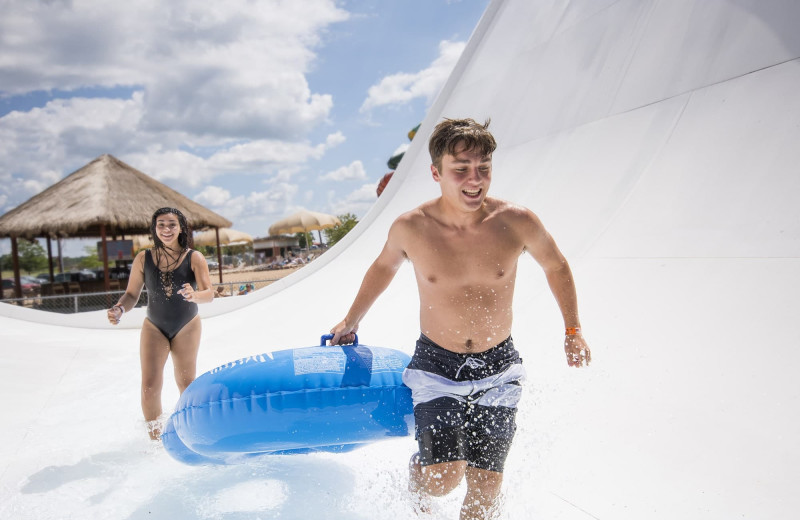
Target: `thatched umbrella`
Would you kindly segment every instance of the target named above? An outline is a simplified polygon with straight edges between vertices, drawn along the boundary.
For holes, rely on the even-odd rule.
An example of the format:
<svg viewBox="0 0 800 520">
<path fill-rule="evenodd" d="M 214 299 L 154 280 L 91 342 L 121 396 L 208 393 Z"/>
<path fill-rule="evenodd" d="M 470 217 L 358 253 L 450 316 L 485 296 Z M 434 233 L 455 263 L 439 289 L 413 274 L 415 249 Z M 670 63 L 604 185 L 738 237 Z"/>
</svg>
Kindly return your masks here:
<svg viewBox="0 0 800 520">
<path fill-rule="evenodd" d="M 219 266 L 220 283 L 222 280 L 222 266 L 221 245 L 230 245 L 228 246 L 238 245 L 253 244 L 253 237 L 247 233 L 229 228 L 218 228 L 198 233 L 194 237 L 194 242 L 195 246 L 216 246 Z"/>
<path fill-rule="evenodd" d="M 152 238 L 149 234 L 139 234 L 128 237 L 132 242 L 134 252 L 138 251 L 142 249 L 146 249 L 154 247 L 154 242 Z"/>
<path fill-rule="evenodd" d="M 219 245 L 232 245 L 253 244 L 253 237 L 247 233 L 229 228 L 221 228 L 217 230 L 210 230 L 199 233 L 194 236 L 194 242 L 195 246 L 215 245 L 219 248 Z"/>
<path fill-rule="evenodd" d="M 307 210 L 301 210 L 273 224 L 269 228 L 269 232 L 271 236 L 303 232 L 306 234 L 310 231 L 331 228 L 342 224 L 339 218 L 333 215 L 326 214 Z"/>
<path fill-rule="evenodd" d="M 46 237 L 50 253 L 50 237 L 98 237 L 102 238 L 106 286 L 108 291 L 108 258 L 105 244 L 107 235 L 120 236 L 148 233 L 153 212 L 160 207 L 176 207 L 185 215 L 191 227 L 197 229 L 212 227 L 231 227 L 231 222 L 165 185 L 110 155 L 104 154 L 42 192 L 0 217 L 0 237 L 11 237 L 13 256 L 15 260 L 15 279 L 20 275 L 16 255 L 16 238 L 21 237 L 31 238 Z M 51 262 L 51 281 L 53 275 Z"/>
</svg>

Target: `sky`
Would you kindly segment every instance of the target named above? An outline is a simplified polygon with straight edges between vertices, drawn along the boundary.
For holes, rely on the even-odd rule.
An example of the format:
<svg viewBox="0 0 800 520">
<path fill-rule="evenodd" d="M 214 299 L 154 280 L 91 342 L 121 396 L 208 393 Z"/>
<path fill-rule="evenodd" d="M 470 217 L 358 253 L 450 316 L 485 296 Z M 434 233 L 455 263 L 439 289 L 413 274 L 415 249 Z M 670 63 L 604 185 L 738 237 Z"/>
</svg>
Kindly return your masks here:
<svg viewBox="0 0 800 520">
<path fill-rule="evenodd" d="M 408 132 L 421 122 L 452 69 L 489 2 L 485 0 L 233 0 L 226 2 L 159 1 L 111 2 L 96 0 L 0 0 L 0 205 L 2 215 L 104 153 L 112 155 L 231 220 L 234 228 L 258 237 L 268 236 L 269 225 L 301 208 L 339 215 L 348 212 L 362 217 L 376 200 L 375 185 L 388 170 L 387 159 L 408 148 Z M 10 240 L 0 239 L 0 254 L 10 252 Z M 66 240 L 65 254 L 81 254 L 82 246 L 72 248 Z"/>
</svg>

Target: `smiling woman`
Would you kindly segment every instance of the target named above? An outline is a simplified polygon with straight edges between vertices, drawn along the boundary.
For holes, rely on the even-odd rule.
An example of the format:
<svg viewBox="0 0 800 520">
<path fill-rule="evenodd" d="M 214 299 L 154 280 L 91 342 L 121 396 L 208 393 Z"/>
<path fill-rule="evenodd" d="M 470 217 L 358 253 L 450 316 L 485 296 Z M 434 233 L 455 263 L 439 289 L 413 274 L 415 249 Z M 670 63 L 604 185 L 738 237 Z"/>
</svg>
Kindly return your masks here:
<svg viewBox="0 0 800 520">
<path fill-rule="evenodd" d="M 158 419 L 162 412 L 161 393 L 163 382 L 163 370 L 170 353 L 174 364 L 176 382 L 181 392 L 195 379 L 197 355 L 201 336 L 201 325 L 196 303 L 206 303 L 214 300 L 206 259 L 188 247 L 191 231 L 183 214 L 175 208 L 161 208 L 154 213 L 151 224 L 151 233 L 155 244 L 153 248 L 139 252 L 134 260 L 126 292 L 108 312 L 108 319 L 113 324 L 118 324 L 124 312 L 134 307 L 145 285 L 148 291 L 147 317 L 142 326 L 140 341 L 140 353 L 142 374 L 141 391 L 141 403 L 150 436 L 154 441 L 160 438 L 161 428 Z"/>
</svg>

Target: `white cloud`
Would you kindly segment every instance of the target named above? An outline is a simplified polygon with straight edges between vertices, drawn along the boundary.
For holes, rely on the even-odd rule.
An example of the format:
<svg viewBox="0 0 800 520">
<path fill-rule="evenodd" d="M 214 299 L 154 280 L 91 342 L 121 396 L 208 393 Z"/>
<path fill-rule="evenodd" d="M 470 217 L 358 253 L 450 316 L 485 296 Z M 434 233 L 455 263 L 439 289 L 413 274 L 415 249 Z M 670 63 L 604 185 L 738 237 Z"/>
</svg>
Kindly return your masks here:
<svg viewBox="0 0 800 520">
<path fill-rule="evenodd" d="M 329 202 L 330 212 L 337 215 L 347 213 L 351 213 L 362 216 L 370 209 L 377 199 L 376 191 L 377 183 L 365 184 L 356 190 L 352 192 L 343 199 L 332 192 L 329 193 Z"/>
<path fill-rule="evenodd" d="M 123 161 L 179 191 L 200 186 L 222 176 L 236 174 L 258 174 L 286 181 L 310 160 L 320 159 L 330 147 L 337 145 L 345 139 L 340 132 L 327 136 L 324 143 L 314 144 L 307 141 L 291 141 L 275 139 L 262 139 L 227 145 L 222 141 L 217 141 L 217 152 L 205 157 L 180 148 L 185 136 L 179 132 L 152 132 L 143 130 L 138 126 L 143 109 L 143 94 L 137 91 L 128 99 L 84 98 L 58 99 L 26 112 L 11 112 L 0 119 L 0 171 L 0 193 L 5 193 L 8 202 L 15 205 L 24 201 L 23 194 L 32 195 L 55 183 L 63 176 L 83 166 L 96 157 L 109 152 Z"/>
<path fill-rule="evenodd" d="M 377 84 L 368 89 L 368 96 L 360 108 L 360 112 L 367 112 L 377 107 L 402 104 L 417 98 L 425 98 L 429 103 L 436 96 L 447 79 L 466 45 L 465 42 L 451 42 L 446 40 L 439 43 L 439 55 L 429 67 L 416 73 L 399 73 L 385 77 Z"/>
<path fill-rule="evenodd" d="M 229 191 L 220 187 L 211 185 L 213 186 L 208 186 L 195 196 L 195 201 L 203 205 L 220 207 L 230 199 L 231 195 Z"/>
<path fill-rule="evenodd" d="M 321 34 L 329 25 L 346 20 L 349 15 L 332 0 L 307 0 L 303 2 L 231 0 L 220 4 L 197 3 L 191 0 L 119 2 L 33 2 L 14 0 L 5 3 L 0 25 L 4 46 L 0 62 L 4 93 L 17 94 L 39 90 L 129 86 L 140 87 L 145 93 L 142 127 L 154 130 L 181 130 L 190 134 L 235 135 L 259 138 L 286 135 L 298 137 L 326 118 L 333 104 L 330 95 L 310 92 L 305 76 L 313 62 Z"/>
<path fill-rule="evenodd" d="M 398 154 L 406 152 L 410 146 L 410 144 L 408 143 L 402 143 L 392 154 L 392 156 L 398 155 Z"/>
<path fill-rule="evenodd" d="M 3 50 L 0 57 L 3 96 L 11 96 L 57 89 L 60 93 L 82 89 L 76 98 L 53 99 L 41 107 L 5 114 L 0 120 L 0 193 L 11 206 L 24 202 L 23 193 L 45 187 L 107 152 L 179 190 L 198 186 L 224 174 L 255 173 L 287 179 L 307 161 L 321 158 L 326 150 L 345 141 L 340 131 L 329 135 L 322 144 L 307 142 L 307 133 L 328 120 L 333 100 L 329 94 L 311 91 L 305 76 L 312 67 L 324 31 L 350 16 L 332 0 L 307 0 L 303 2 L 231 0 L 224 3 L 200 3 L 189 0 L 120 2 L 6 0 L 0 22 Z M 41 172 L 61 171 L 56 180 Z"/>
<path fill-rule="evenodd" d="M 25 112 L 10 112 L 0 119 L 0 178 L 0 192 L 5 192 L 10 202 L 17 204 L 24 200 L 16 190 L 21 189 L 32 194 L 60 180 L 63 176 L 76 170 L 98 156 L 112 151 L 116 154 L 147 145 L 148 136 L 136 132 L 136 122 L 141 111 L 141 95 L 135 94 L 129 100 L 80 98 L 52 100 L 42 107 Z M 25 179 L 16 182 L 12 179 Z"/>
<path fill-rule="evenodd" d="M 294 184 L 282 183 L 274 183 L 269 190 L 248 193 L 244 195 L 232 196 L 228 190 L 214 186 L 207 187 L 195 196 L 194 200 L 230 220 L 239 223 L 246 222 L 257 223 L 263 230 L 263 234 L 267 234 L 268 225 L 282 217 L 291 206 L 298 191 L 298 186 Z"/>
<path fill-rule="evenodd" d="M 328 148 L 332 148 L 341 144 L 345 142 L 346 138 L 341 132 L 336 132 L 336 133 L 328 135 L 326 139 L 326 145 Z"/>
<path fill-rule="evenodd" d="M 365 180 L 367 177 L 363 163 L 359 160 L 355 160 L 351 164 L 339 168 L 320 177 L 323 180 L 343 181 L 356 180 Z"/>
<path fill-rule="evenodd" d="M 294 142 L 278 140 L 258 140 L 236 145 L 216 153 L 209 159 L 214 167 L 229 170 L 245 171 L 249 169 L 266 167 L 277 164 L 294 164 L 303 163 L 311 159 L 320 159 L 328 147 L 324 144 L 312 145 L 307 142 Z"/>
<path fill-rule="evenodd" d="M 30 180 L 23 181 L 22 184 L 28 193 L 35 194 L 40 192 L 47 188 L 47 184 L 33 179 L 28 179 Z"/>
</svg>

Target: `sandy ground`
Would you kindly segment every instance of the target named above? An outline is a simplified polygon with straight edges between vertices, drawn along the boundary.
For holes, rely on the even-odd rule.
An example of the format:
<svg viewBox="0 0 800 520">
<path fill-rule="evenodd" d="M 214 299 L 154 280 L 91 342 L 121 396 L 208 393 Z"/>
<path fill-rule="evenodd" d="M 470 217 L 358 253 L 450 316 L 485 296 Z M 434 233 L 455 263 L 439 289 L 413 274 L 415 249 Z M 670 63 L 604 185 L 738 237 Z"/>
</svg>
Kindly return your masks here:
<svg viewBox="0 0 800 520">
<path fill-rule="evenodd" d="M 252 282 L 257 290 L 267 286 L 276 281 L 296 271 L 303 266 L 282 269 L 270 270 L 256 270 L 256 268 L 251 267 L 234 270 L 224 270 L 222 274 L 222 283 L 228 286 L 227 290 L 231 291 L 231 286 L 237 286 L 232 289 L 238 291 L 238 284 Z M 215 270 L 210 271 L 211 282 L 216 286 L 220 285 L 219 278 L 219 271 Z"/>
</svg>

